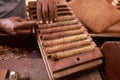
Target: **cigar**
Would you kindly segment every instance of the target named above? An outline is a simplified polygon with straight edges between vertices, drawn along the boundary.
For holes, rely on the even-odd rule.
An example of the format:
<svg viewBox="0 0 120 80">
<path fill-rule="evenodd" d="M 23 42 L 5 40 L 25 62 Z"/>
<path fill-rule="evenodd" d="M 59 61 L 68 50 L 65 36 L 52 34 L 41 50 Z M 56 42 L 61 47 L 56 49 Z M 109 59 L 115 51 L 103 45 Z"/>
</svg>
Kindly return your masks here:
<svg viewBox="0 0 120 80">
<path fill-rule="evenodd" d="M 74 20 L 66 21 L 57 22 L 48 24 L 39 25 L 40 30 L 41 29 L 44 29 L 54 27 L 63 26 L 67 26 L 77 24 L 79 20 L 77 19 Z"/>
<path fill-rule="evenodd" d="M 50 53 L 52 53 L 66 50 L 74 48 L 78 48 L 82 46 L 89 45 L 90 45 L 91 41 L 90 39 L 86 39 L 84 40 L 79 41 L 75 42 L 74 42 L 63 44 L 58 45 L 50 47 L 45 48 L 45 52 L 49 54 Z"/>
<path fill-rule="evenodd" d="M 49 34 L 45 34 L 41 35 L 41 39 L 46 40 L 48 40 L 58 38 L 69 36 L 80 34 L 84 32 L 84 30 L 82 29 L 78 29 L 76 30 L 72 30 L 59 32 Z"/>
<path fill-rule="evenodd" d="M 72 15 L 73 13 L 73 11 L 61 11 L 57 12 L 57 14 L 58 16 L 63 15 Z"/>
<path fill-rule="evenodd" d="M 46 29 L 41 29 L 39 32 L 42 34 L 48 34 L 58 32 L 70 30 L 80 29 L 82 25 L 81 23 L 81 25 L 75 24 L 76 25 L 63 26 L 58 27 L 54 27 Z"/>
<path fill-rule="evenodd" d="M 68 57 L 73 56 L 75 55 L 84 53 L 89 52 L 95 49 L 95 45 L 92 44 L 92 45 L 87 46 L 75 49 L 68 50 L 55 53 L 52 54 L 51 57 L 52 60 L 57 60 Z"/>
<path fill-rule="evenodd" d="M 69 16 L 71 15 L 67 16 L 60 16 L 59 18 L 59 15 L 56 19 L 57 23 L 59 21 L 66 21 L 73 20 L 77 17 L 75 15 Z"/>
<path fill-rule="evenodd" d="M 61 44 L 66 43 L 72 42 L 85 39 L 89 36 L 86 34 L 79 34 L 81 35 L 76 35 L 62 38 L 51 40 L 49 40 L 43 41 L 42 45 L 43 43 L 43 46 L 47 47 L 48 46 L 52 46 Z"/>
<path fill-rule="evenodd" d="M 69 7 L 63 7 L 61 8 L 57 8 L 57 12 L 64 11 L 70 11 L 72 9 Z"/>
</svg>

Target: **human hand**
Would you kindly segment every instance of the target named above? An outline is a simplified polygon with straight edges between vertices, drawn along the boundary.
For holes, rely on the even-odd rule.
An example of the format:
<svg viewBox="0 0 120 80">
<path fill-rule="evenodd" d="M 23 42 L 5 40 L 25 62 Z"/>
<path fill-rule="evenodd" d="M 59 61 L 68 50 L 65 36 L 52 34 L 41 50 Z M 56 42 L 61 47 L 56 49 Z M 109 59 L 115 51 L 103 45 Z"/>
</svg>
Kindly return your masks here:
<svg viewBox="0 0 120 80">
<path fill-rule="evenodd" d="M 44 23 L 48 24 L 46 23 L 51 23 L 56 20 L 55 19 L 57 16 L 57 11 L 56 0 L 37 0 L 37 14 L 38 20 L 40 24 Z"/>
<path fill-rule="evenodd" d="M 20 17 L 11 17 L 9 18 L 0 19 L 0 27 L 6 32 L 10 34 L 15 35 L 16 33 L 16 29 L 17 29 L 20 28 L 18 29 L 26 27 L 31 27 L 36 24 L 38 23 L 35 21 L 27 21 Z"/>
</svg>

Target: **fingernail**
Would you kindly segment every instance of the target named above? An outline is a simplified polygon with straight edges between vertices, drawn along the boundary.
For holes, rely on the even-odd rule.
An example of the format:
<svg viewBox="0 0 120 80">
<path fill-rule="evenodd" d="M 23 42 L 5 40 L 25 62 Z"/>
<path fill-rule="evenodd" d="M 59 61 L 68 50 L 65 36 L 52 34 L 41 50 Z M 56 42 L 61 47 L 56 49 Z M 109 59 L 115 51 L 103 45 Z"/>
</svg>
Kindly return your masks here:
<svg viewBox="0 0 120 80">
<path fill-rule="evenodd" d="M 58 19 L 55 18 L 54 20 L 56 21 Z"/>
<path fill-rule="evenodd" d="M 42 22 L 44 21 L 39 21 L 40 24 L 44 23 Z"/>
<path fill-rule="evenodd" d="M 46 24 L 48 24 L 48 21 L 46 21 Z"/>
<path fill-rule="evenodd" d="M 53 23 L 53 21 L 50 21 L 50 23 Z"/>
</svg>

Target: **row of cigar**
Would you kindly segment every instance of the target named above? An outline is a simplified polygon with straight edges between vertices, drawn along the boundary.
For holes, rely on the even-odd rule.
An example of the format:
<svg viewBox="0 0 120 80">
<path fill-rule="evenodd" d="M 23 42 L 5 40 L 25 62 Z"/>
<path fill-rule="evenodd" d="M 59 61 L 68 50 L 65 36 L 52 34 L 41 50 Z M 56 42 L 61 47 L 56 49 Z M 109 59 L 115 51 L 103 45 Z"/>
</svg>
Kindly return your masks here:
<svg viewBox="0 0 120 80">
<path fill-rule="evenodd" d="M 57 60 L 68 57 L 73 56 L 79 54 L 83 54 L 87 52 L 93 51 L 96 47 L 96 46 L 90 37 L 83 25 L 79 21 L 76 17 L 76 15 L 74 15 L 71 9 L 65 5 L 59 5 L 58 7 L 57 5 L 58 16 L 56 20 L 56 22 L 48 24 L 46 24 L 38 25 L 37 33 L 41 42 L 42 42 L 42 46 L 45 52 L 48 57 L 49 58 L 53 60 Z M 36 13 L 35 10 L 34 8 L 32 12 L 32 9 L 30 13 L 32 14 L 31 17 L 32 19 L 36 19 L 37 17 L 37 15 L 32 13 Z"/>
<path fill-rule="evenodd" d="M 68 57 L 73 56 L 75 55 L 84 53 L 89 52 L 95 49 L 96 45 L 94 44 L 93 44 L 92 40 L 89 35 L 86 31 L 86 30 L 76 17 L 73 13 L 72 15 L 72 11 L 71 12 L 69 8 L 69 11 L 64 11 L 68 9 L 67 7 L 63 7 L 60 9 L 64 9 L 62 10 L 58 10 L 58 13 L 60 13 L 58 17 L 57 18 L 56 22 L 49 24 L 47 24 L 39 25 L 38 33 L 39 31 L 39 36 L 42 42 L 42 45 L 44 48 L 45 53 L 49 56 L 48 57 L 52 59 L 53 60 L 57 60 Z M 71 14 L 69 14 L 70 12 Z"/>
</svg>

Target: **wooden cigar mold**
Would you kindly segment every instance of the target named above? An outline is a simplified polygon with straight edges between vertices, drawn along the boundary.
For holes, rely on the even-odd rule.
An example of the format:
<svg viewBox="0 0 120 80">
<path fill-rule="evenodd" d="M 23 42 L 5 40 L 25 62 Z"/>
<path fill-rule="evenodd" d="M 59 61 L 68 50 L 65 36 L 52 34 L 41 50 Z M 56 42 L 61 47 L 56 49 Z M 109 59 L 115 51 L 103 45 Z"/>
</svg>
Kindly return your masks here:
<svg viewBox="0 0 120 80">
<path fill-rule="evenodd" d="M 103 55 L 102 56 L 101 52 L 92 39 L 89 35 L 86 29 L 83 24 L 79 21 L 73 12 L 67 5 L 65 2 L 63 2 L 60 0 L 57 5 L 58 16 L 55 23 L 47 24 L 38 25 L 38 26 L 36 29 L 35 27 L 36 31 L 37 40 L 41 53 L 42 56 L 48 72 L 50 79 L 51 80 L 59 79 L 60 78 L 74 73 L 79 71 L 83 71 L 97 67 L 102 63 L 102 61 L 101 59 Z M 37 20 L 36 9 L 36 2 L 30 2 L 29 5 L 29 13 L 31 20 Z"/>
</svg>

